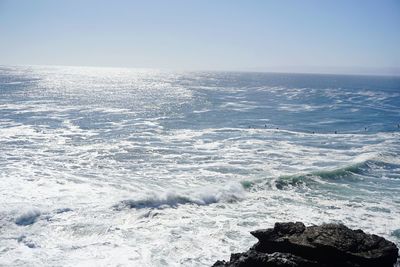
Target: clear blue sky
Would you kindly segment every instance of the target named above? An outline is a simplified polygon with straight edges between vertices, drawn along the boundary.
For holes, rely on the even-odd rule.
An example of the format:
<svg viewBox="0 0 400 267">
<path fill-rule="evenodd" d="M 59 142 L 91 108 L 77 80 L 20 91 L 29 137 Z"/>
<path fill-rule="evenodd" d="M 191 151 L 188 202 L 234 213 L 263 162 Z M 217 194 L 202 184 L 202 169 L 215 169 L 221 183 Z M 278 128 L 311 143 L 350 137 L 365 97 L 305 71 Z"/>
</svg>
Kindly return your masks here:
<svg viewBox="0 0 400 267">
<path fill-rule="evenodd" d="M 0 0 L 0 65 L 76 65 L 181 69 L 310 72 L 400 74 L 400 0 L 302 0 L 295 1 L 283 0 L 159 0 L 126 1 L 122 0 Z"/>
</svg>

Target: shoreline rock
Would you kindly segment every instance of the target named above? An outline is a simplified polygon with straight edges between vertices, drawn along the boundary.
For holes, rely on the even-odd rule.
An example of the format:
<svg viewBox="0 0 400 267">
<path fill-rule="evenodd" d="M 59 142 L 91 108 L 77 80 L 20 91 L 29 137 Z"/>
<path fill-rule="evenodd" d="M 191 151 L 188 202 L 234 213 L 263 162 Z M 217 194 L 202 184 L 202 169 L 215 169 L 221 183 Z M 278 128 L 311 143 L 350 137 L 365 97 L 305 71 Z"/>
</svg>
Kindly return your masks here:
<svg viewBox="0 0 400 267">
<path fill-rule="evenodd" d="M 243 253 L 236 253 L 232 254 L 229 262 L 223 261 L 217 261 L 212 267 L 244 267 L 248 266 L 255 267 L 259 266 L 302 267 L 332 267 L 336 266 L 347 267 L 392 267 L 396 263 L 398 256 L 398 249 L 395 244 L 379 236 L 365 233 L 361 230 L 353 230 L 341 224 L 325 224 L 318 226 L 312 226 L 306 227 L 302 222 L 276 223 L 274 228 L 253 231 L 251 234 L 256 237 L 259 241 L 247 251 Z"/>
</svg>

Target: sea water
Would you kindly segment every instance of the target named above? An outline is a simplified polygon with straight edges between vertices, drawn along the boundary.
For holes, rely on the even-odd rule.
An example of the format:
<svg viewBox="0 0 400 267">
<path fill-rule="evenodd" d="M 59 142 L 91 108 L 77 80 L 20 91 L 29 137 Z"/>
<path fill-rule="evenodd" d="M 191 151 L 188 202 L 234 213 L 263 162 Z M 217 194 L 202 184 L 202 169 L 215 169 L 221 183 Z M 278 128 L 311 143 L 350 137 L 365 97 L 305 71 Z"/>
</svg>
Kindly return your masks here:
<svg viewBox="0 0 400 267">
<path fill-rule="evenodd" d="M 304 221 L 307 225 L 334 222 L 380 235 L 400 245 L 400 77 L 390 77 L 216 72 L 175 72 L 154 70 L 63 67 L 4 67 L 0 67 L 0 266 L 209 266 L 218 259 L 228 259 L 231 252 L 245 251 L 256 241 L 248 231 L 271 227 L 278 221 Z"/>
</svg>

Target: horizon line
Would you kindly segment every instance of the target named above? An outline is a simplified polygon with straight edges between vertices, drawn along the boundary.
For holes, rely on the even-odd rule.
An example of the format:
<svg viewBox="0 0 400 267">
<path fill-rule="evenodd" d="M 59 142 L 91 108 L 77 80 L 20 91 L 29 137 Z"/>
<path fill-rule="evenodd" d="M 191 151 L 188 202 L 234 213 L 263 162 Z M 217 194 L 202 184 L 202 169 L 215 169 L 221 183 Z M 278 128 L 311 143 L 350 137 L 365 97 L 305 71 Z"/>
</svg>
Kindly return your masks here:
<svg viewBox="0 0 400 267">
<path fill-rule="evenodd" d="M 0 67 L 58 67 L 81 68 L 90 68 L 113 69 L 150 70 L 162 71 L 179 72 L 212 72 L 219 73 L 217 72 L 236 73 L 254 73 L 277 74 L 287 74 L 310 75 L 325 75 L 348 76 L 364 76 L 387 77 L 400 77 L 400 68 L 394 67 L 394 69 L 399 70 L 399 72 L 393 73 L 378 73 L 370 72 L 372 73 L 354 72 L 334 72 L 326 71 L 328 72 L 308 71 L 291 71 L 269 70 L 252 70 L 248 68 L 246 69 L 233 69 L 229 70 L 219 69 L 204 69 L 200 68 L 196 69 L 184 68 L 170 68 L 144 67 L 122 66 L 107 66 L 103 65 L 99 66 L 89 65 L 73 65 L 51 64 L 0 64 Z M 320 67 L 323 68 L 338 68 L 336 67 Z"/>
</svg>

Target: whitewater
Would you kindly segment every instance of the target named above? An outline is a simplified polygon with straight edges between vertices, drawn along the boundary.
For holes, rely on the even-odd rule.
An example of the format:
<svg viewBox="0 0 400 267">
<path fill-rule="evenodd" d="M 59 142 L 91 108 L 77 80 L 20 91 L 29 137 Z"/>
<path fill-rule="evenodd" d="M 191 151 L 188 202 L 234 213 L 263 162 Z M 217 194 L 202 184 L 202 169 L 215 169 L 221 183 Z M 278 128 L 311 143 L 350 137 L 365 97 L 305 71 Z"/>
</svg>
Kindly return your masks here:
<svg viewBox="0 0 400 267">
<path fill-rule="evenodd" d="M 218 259 L 226 259 L 231 253 L 245 250 L 256 241 L 248 231 L 272 227 L 276 221 L 303 221 L 306 225 L 335 222 L 383 236 L 400 246 L 400 77 L 227 72 L 178 72 L 143 69 L 32 66 L 20 67 L 0 66 L 0 266 L 210 266 Z"/>
</svg>

